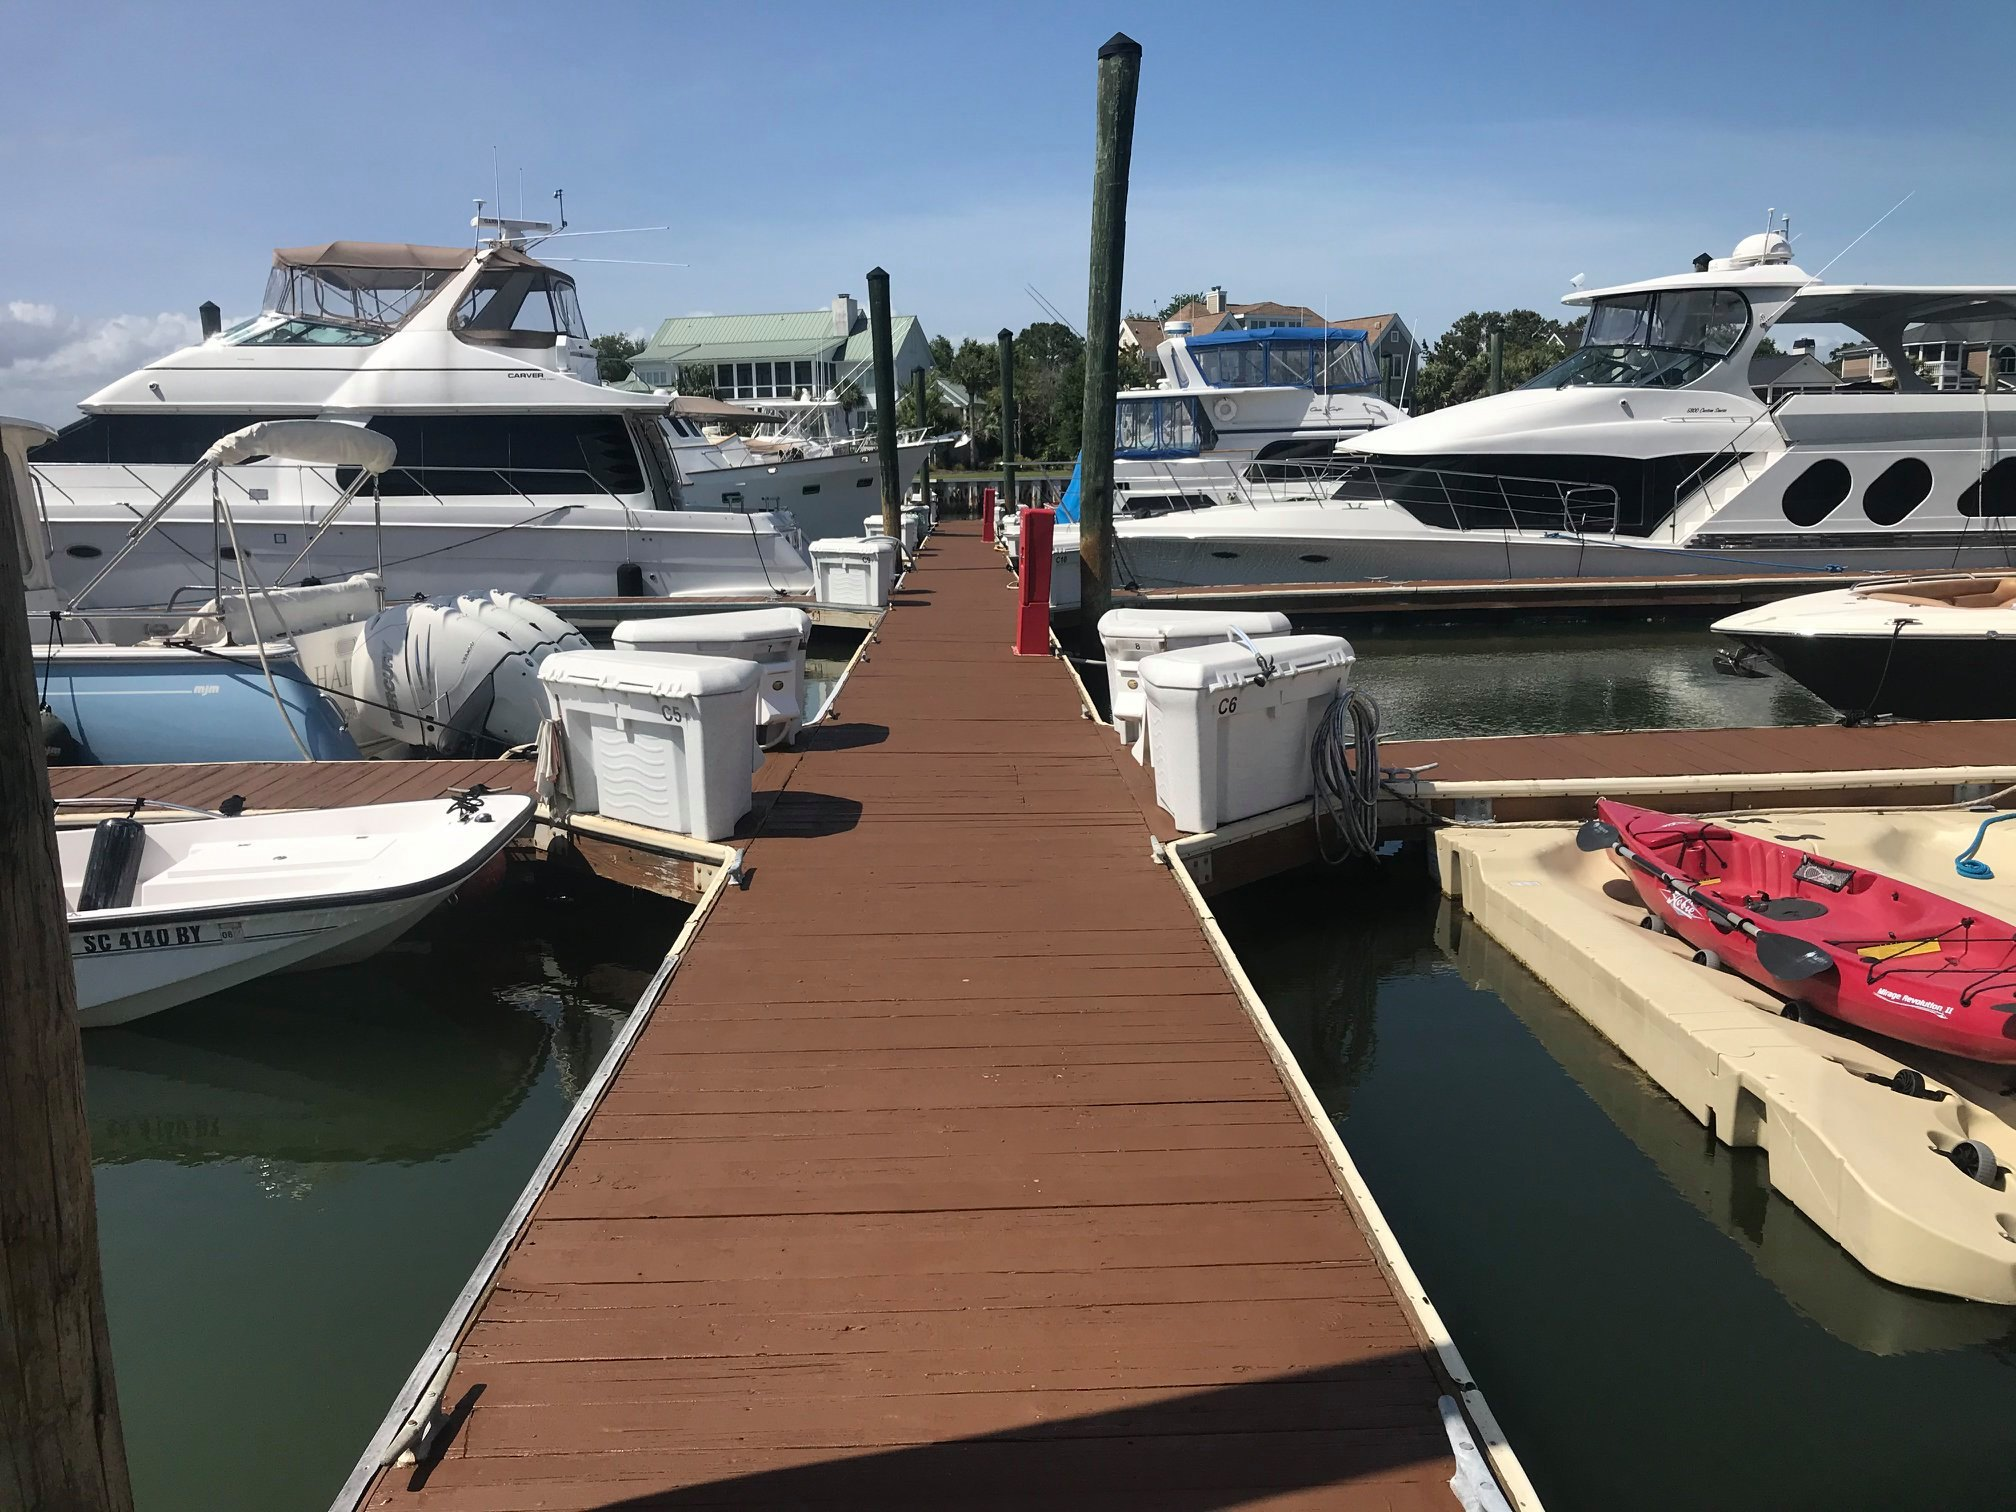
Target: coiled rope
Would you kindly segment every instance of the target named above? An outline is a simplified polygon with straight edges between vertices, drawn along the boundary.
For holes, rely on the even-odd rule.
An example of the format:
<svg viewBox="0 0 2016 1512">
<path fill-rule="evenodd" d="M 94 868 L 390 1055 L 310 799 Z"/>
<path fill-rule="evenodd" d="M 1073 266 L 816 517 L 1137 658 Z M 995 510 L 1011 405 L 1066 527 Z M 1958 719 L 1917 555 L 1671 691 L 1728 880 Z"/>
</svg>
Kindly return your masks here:
<svg viewBox="0 0 2016 1512">
<path fill-rule="evenodd" d="M 1319 856 L 1328 865 L 1338 865 L 1351 858 L 1375 855 L 1379 847 L 1379 807 L 1381 783 L 1379 756 L 1380 712 L 1371 696 L 1350 688 L 1335 695 L 1323 714 L 1311 742 L 1310 763 L 1317 809 L 1316 841 Z M 1323 820 L 1326 815 L 1342 844 L 1334 853 L 1325 838 Z"/>
<path fill-rule="evenodd" d="M 1982 821 L 1970 843 L 1954 862 L 1957 875 L 1973 880 L 1991 880 L 1995 874 L 1986 863 L 1973 858 L 1983 842 L 1987 829 L 1992 825 L 2016 818 L 2016 811 L 1993 816 Z"/>
</svg>

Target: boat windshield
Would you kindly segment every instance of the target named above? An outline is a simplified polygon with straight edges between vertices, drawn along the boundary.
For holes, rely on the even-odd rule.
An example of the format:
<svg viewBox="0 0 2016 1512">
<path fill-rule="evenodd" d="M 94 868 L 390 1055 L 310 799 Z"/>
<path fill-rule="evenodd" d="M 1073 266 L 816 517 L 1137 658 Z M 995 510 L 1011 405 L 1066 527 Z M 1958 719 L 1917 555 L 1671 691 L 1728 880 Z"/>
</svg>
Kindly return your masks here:
<svg viewBox="0 0 2016 1512">
<path fill-rule="evenodd" d="M 1367 388 L 1379 381 L 1368 354 L 1362 332 L 1354 331 L 1330 339 L 1314 331 L 1274 329 L 1265 331 L 1213 334 L 1192 339 L 1186 344 L 1202 378 L 1209 386 L 1226 388 L 1301 387 L 1326 392 Z"/>
<path fill-rule="evenodd" d="M 362 343 L 383 339 L 460 269 L 445 268 L 305 265 L 276 262 L 269 276 L 263 307 L 268 314 L 290 317 L 290 321 L 236 338 L 239 344 Z M 330 333 L 340 331 L 356 333 L 346 341 Z M 294 333 L 285 333 L 284 326 L 293 325 Z"/>
<path fill-rule="evenodd" d="M 1524 384 L 1528 388 L 1558 388 L 1575 385 L 1676 388 L 1695 381 L 1719 364 L 1741 341 L 1750 326 L 1750 307 L 1742 294 L 1730 290 L 1684 289 L 1599 300 L 1591 310 L 1581 346 L 1563 361 Z"/>
<path fill-rule="evenodd" d="M 1120 398 L 1116 408 L 1115 456 L 1132 458 L 1192 457 L 1216 446 L 1216 435 L 1197 398 L 1174 395 Z"/>
</svg>

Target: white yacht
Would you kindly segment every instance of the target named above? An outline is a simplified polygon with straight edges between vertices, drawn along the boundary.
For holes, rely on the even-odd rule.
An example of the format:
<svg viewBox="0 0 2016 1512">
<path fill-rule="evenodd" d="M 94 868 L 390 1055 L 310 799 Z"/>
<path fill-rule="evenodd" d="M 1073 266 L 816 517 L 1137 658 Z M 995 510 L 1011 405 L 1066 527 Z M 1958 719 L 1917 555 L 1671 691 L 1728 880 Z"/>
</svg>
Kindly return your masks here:
<svg viewBox="0 0 2016 1512">
<path fill-rule="evenodd" d="M 1380 375 L 1367 354 L 1364 330 L 1328 327 L 1237 329 L 1192 336 L 1185 322 L 1172 322 L 1154 355 L 1163 377 L 1154 388 L 1121 392 L 1117 404 L 1114 479 L 1116 519 L 1146 518 L 1219 504 L 1244 496 L 1240 484 L 1258 485 L 1264 494 L 1339 470 L 1334 461 L 1338 445 L 1407 417 L 1379 396 Z"/>
<path fill-rule="evenodd" d="M 838 405 L 796 404 L 783 416 L 698 397 L 673 396 L 665 423 L 685 509 L 790 514 L 807 540 L 860 534 L 864 517 L 879 510 L 879 459 L 874 436 L 859 437 L 824 425 L 827 407 L 837 416 Z M 912 430 L 898 436 L 899 497 L 906 497 L 930 449 L 949 438 Z M 767 433 L 740 436 L 725 425 L 750 421 L 766 422 Z"/>
<path fill-rule="evenodd" d="M 1789 236 L 1776 228 L 1744 238 L 1727 259 L 1698 258 L 1692 271 L 1567 297 L 1590 312 L 1581 348 L 1519 389 L 1383 427 L 1344 443 L 1356 469 L 1329 497 L 1291 502 L 1256 494 L 1219 507 L 1120 524 L 1118 562 L 1128 582 L 1143 587 L 1230 583 L 1748 573 L 1790 569 L 1861 573 L 2009 565 L 2014 545 L 2005 523 L 2016 511 L 2016 393 L 1938 390 L 1904 353 L 1907 327 L 1924 322 L 1977 322 L 2016 316 L 2016 286 L 1947 287 L 1825 284 L 1792 263 Z M 1854 385 L 1760 401 L 1750 388 L 1750 358 L 1776 327 L 1842 326 L 1887 358 L 1897 386 Z"/>
<path fill-rule="evenodd" d="M 31 455 L 58 588 L 68 594 L 125 544 L 135 523 L 218 438 L 265 418 L 321 417 L 362 423 L 396 442 L 399 463 L 326 522 L 322 516 L 343 498 L 351 470 L 262 461 L 222 469 L 217 480 L 239 528 L 237 548 L 217 542 L 211 498 L 179 501 L 121 568 L 122 605 L 177 608 L 215 596 L 214 561 L 249 554 L 238 574 L 270 587 L 376 571 L 391 598 L 496 587 L 526 594 L 696 596 L 809 594 L 813 582 L 792 520 L 754 507 L 734 514 L 683 509 L 664 396 L 621 392 L 593 382 L 593 357 L 571 277 L 532 258 L 517 232 L 549 229 L 491 220 L 497 233 L 475 249 L 348 242 L 276 250 L 262 313 L 116 381 L 81 403 L 85 415 Z M 160 633 L 171 621 L 129 621 L 135 634 Z"/>
</svg>

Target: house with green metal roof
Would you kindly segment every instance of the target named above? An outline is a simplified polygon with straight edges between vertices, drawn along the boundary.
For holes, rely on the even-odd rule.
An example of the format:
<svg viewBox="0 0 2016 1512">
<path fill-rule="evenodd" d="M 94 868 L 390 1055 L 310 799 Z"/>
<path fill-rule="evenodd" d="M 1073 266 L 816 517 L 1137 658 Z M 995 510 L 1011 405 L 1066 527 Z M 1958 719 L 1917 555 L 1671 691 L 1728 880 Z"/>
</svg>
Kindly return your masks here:
<svg viewBox="0 0 2016 1512">
<path fill-rule="evenodd" d="M 712 367 L 714 396 L 726 400 L 816 403 L 851 385 L 866 401 L 857 415 L 871 414 L 874 397 L 873 351 L 867 313 L 850 295 L 842 294 L 825 310 L 739 315 L 678 317 L 665 319 L 642 351 L 631 359 L 632 374 L 652 388 L 677 389 L 682 368 L 695 364 Z M 898 392 L 904 391 L 914 372 L 932 365 L 928 339 L 917 317 L 894 314 L 890 325 Z"/>
</svg>

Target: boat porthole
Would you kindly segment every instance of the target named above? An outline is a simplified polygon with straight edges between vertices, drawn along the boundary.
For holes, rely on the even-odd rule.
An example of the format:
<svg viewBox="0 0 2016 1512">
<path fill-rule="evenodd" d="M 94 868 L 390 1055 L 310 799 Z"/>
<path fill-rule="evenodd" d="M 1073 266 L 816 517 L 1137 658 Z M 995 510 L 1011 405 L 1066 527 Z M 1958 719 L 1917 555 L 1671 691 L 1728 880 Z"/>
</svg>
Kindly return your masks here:
<svg viewBox="0 0 2016 1512">
<path fill-rule="evenodd" d="M 822 485 L 814 483 L 801 486 L 801 494 L 806 495 L 813 495 L 819 493 Z"/>
<path fill-rule="evenodd" d="M 1926 462 L 1916 457 L 1904 457 L 1886 469 L 1865 489 L 1863 507 L 1866 517 L 1879 526 L 1892 526 L 1902 521 L 1930 495 L 1934 476 Z"/>
<path fill-rule="evenodd" d="M 863 488 L 871 486 L 875 479 L 865 477 L 856 479 L 855 486 L 858 488 Z"/>
<path fill-rule="evenodd" d="M 1959 496 L 1958 511 L 1964 517 L 1996 517 L 2016 514 L 2016 457 L 2005 457 L 1992 466 Z"/>
<path fill-rule="evenodd" d="M 102 555 L 101 549 L 92 545 L 78 544 L 69 546 L 65 550 L 65 554 L 72 558 L 85 560 L 94 559 Z"/>
<path fill-rule="evenodd" d="M 1782 501 L 1783 514 L 1794 526 L 1809 527 L 1819 524 L 1845 500 L 1850 490 L 1851 476 L 1846 465 L 1837 459 L 1825 458 L 1815 462 L 1787 486 Z"/>
<path fill-rule="evenodd" d="M 1233 560 L 1237 558 L 1238 553 L 1229 551 L 1213 551 L 1211 554 L 1214 558 L 1222 560 Z"/>
<path fill-rule="evenodd" d="M 1326 563 L 1329 559 L 1328 555 L 1317 553 L 1300 555 L 1299 560 L 1305 563 L 1314 564 Z"/>
<path fill-rule="evenodd" d="M 236 560 L 237 554 L 235 548 L 228 546 L 223 546 L 218 549 L 218 555 L 225 560 Z"/>
</svg>

